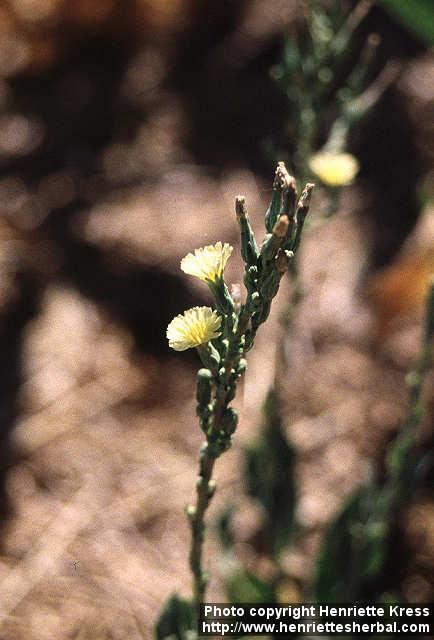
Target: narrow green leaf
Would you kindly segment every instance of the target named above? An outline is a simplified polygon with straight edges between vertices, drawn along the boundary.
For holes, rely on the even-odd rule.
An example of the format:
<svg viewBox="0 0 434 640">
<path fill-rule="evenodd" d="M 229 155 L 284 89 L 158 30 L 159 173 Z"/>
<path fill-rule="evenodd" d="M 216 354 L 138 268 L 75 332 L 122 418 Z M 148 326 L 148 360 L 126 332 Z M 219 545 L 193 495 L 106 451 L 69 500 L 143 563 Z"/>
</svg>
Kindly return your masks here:
<svg viewBox="0 0 434 640">
<path fill-rule="evenodd" d="M 282 191 L 277 188 L 273 188 L 273 191 L 271 200 L 265 216 L 265 224 L 267 232 L 271 233 L 279 215 L 281 209 L 282 197 Z"/>
</svg>

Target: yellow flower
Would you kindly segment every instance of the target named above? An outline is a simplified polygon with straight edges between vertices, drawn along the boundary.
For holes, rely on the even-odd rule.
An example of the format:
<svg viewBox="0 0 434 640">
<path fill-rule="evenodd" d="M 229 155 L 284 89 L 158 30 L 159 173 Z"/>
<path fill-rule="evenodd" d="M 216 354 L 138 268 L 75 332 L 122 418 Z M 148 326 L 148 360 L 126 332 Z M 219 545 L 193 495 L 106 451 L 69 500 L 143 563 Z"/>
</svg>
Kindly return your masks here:
<svg viewBox="0 0 434 640">
<path fill-rule="evenodd" d="M 218 242 L 214 245 L 211 245 L 195 250 L 194 254 L 190 253 L 181 260 L 181 269 L 187 274 L 195 276 L 205 282 L 216 282 L 216 280 L 221 278 L 228 260 L 234 248 L 227 243 Z"/>
<path fill-rule="evenodd" d="M 167 337 L 170 347 L 177 351 L 183 351 L 206 343 L 220 335 L 221 318 L 215 311 L 208 307 L 194 307 L 185 311 L 183 315 L 176 316 L 169 324 L 167 330 Z"/>
<path fill-rule="evenodd" d="M 354 156 L 348 153 L 334 153 L 323 151 L 325 152 L 319 152 L 311 157 L 309 163 L 310 168 L 321 180 L 326 185 L 334 187 L 343 186 L 351 183 L 354 178 L 357 174 L 359 170 L 359 162 Z"/>
</svg>

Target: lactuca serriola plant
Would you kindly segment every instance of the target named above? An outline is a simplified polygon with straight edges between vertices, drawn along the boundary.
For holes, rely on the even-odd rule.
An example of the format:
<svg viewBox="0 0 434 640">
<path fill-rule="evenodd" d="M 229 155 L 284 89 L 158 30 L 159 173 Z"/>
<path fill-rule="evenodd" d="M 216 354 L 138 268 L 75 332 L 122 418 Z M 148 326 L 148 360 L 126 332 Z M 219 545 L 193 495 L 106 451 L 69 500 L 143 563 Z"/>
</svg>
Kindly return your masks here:
<svg viewBox="0 0 434 640">
<path fill-rule="evenodd" d="M 308 182 L 298 199 L 295 179 L 289 175 L 283 162 L 279 162 L 276 170 L 271 201 L 265 216 L 266 233 L 262 243 L 258 246 L 249 220 L 244 197 L 238 196 L 235 202 L 236 215 L 240 231 L 241 254 L 244 264 L 245 301 L 240 304 L 233 299 L 224 279 L 224 269 L 234 249 L 228 244 L 220 242 L 191 252 L 181 262 L 181 269 L 187 274 L 197 277 L 209 286 L 215 303 L 215 310 L 208 307 L 195 307 L 174 318 L 166 329 L 170 347 L 178 351 L 196 347 L 203 366 L 197 373 L 197 413 L 205 441 L 200 453 L 196 503 L 186 508 L 191 528 L 190 566 L 193 576 L 193 603 L 197 608 L 204 598 L 208 577 L 203 567 L 202 552 L 205 529 L 205 514 L 216 487 L 212 478 L 215 462 L 231 446 L 231 438 L 237 427 L 237 413 L 230 405 L 236 394 L 237 382 L 246 370 L 245 355 L 253 346 L 257 330 L 268 318 L 272 302 L 278 291 L 281 279 L 289 267 L 298 248 L 314 185 Z"/>
</svg>

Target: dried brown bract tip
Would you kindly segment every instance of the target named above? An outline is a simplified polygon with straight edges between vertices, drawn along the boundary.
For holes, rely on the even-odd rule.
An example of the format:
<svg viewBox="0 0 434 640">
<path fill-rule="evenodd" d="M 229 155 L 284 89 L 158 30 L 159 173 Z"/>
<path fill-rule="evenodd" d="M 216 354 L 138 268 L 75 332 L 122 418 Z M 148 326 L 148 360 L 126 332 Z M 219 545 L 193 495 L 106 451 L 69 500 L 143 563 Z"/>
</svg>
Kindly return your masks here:
<svg viewBox="0 0 434 640">
<path fill-rule="evenodd" d="M 298 203 L 298 207 L 301 208 L 301 207 L 305 208 L 309 207 L 312 195 L 313 190 L 316 184 L 312 183 L 307 183 L 301 195 Z"/>
<path fill-rule="evenodd" d="M 273 188 L 282 190 L 291 188 L 296 189 L 296 182 L 294 177 L 290 175 L 286 168 L 285 164 L 281 161 L 282 162 L 278 162 L 275 174 L 275 180 L 274 178 Z"/>
<path fill-rule="evenodd" d="M 235 202 L 235 208 L 236 214 L 238 219 L 245 219 L 248 217 L 245 199 L 245 197 L 240 195 L 236 197 Z"/>
<path fill-rule="evenodd" d="M 295 178 L 289 174 L 287 182 L 287 186 L 284 188 L 282 196 L 282 208 L 283 212 L 287 214 L 291 218 L 292 218 L 296 202 L 297 194 L 297 186 Z"/>
</svg>

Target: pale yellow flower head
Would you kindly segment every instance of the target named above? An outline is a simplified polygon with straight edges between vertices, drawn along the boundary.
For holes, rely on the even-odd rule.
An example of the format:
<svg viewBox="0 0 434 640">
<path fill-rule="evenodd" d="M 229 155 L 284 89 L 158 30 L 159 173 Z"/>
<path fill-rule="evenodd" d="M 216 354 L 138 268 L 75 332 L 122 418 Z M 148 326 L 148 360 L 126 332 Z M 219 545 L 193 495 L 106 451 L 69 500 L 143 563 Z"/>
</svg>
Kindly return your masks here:
<svg viewBox="0 0 434 640">
<path fill-rule="evenodd" d="M 181 269 L 187 274 L 195 276 L 205 282 L 216 282 L 216 280 L 221 278 L 229 258 L 234 248 L 227 243 L 218 242 L 214 245 L 211 245 L 195 250 L 194 254 L 190 253 L 181 260 Z"/>
<path fill-rule="evenodd" d="M 206 343 L 220 335 L 221 319 L 217 312 L 208 307 L 194 307 L 185 311 L 183 315 L 178 315 L 172 320 L 168 326 L 166 335 L 169 342 L 169 346 L 177 351 L 183 351 L 187 349 L 199 346 Z"/>
<path fill-rule="evenodd" d="M 359 162 L 352 154 L 346 153 L 333 153 L 325 152 L 319 152 L 311 157 L 309 163 L 310 168 L 321 180 L 325 184 L 332 187 L 344 186 L 351 183 L 359 171 Z"/>
</svg>

